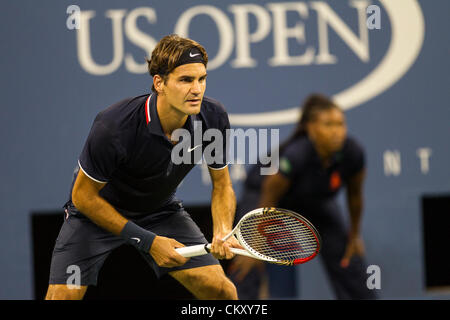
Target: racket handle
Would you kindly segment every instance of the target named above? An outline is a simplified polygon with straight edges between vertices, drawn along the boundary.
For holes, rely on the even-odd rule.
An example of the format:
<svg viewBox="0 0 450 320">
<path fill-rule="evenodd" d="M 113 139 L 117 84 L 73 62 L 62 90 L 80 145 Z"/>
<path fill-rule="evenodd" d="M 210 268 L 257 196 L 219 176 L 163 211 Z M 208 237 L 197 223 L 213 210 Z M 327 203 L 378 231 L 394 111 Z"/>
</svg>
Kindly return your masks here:
<svg viewBox="0 0 450 320">
<path fill-rule="evenodd" d="M 186 258 L 191 257 L 199 256 L 208 254 L 209 253 L 209 249 L 211 246 L 210 244 L 204 245 L 206 244 L 200 244 L 202 245 L 197 245 L 184 247 L 175 249 L 179 254 Z"/>
<path fill-rule="evenodd" d="M 211 244 L 200 244 L 202 245 L 197 245 L 184 247 L 175 249 L 178 253 L 184 257 L 193 257 L 203 255 L 205 255 L 209 253 L 211 246 Z M 254 258 L 256 257 L 254 256 L 245 250 L 236 248 L 231 248 L 231 251 L 236 254 L 243 255 Z"/>
</svg>

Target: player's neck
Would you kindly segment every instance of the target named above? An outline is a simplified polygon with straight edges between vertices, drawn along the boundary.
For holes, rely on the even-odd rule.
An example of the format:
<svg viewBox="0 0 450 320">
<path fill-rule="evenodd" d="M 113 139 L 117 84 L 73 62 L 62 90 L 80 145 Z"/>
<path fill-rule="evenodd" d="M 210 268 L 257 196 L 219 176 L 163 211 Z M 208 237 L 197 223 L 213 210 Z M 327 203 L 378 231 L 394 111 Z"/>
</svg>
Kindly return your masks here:
<svg viewBox="0 0 450 320">
<path fill-rule="evenodd" d="M 158 97 L 157 104 L 157 110 L 158 116 L 164 133 L 169 139 L 173 131 L 177 129 L 182 128 L 187 121 L 188 115 L 180 111 L 172 106 L 163 99 L 165 98 Z"/>
<path fill-rule="evenodd" d="M 325 168 L 329 166 L 332 158 L 334 154 L 334 152 L 331 152 L 322 147 L 318 144 L 317 143 L 313 143 L 315 149 L 323 166 Z"/>
</svg>

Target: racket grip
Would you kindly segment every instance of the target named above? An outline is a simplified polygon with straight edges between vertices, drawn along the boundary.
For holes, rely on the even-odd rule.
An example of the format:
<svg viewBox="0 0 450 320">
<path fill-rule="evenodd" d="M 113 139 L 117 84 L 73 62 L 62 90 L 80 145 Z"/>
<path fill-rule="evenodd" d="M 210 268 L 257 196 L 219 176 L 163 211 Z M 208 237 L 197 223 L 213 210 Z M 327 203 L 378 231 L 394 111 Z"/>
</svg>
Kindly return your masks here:
<svg viewBox="0 0 450 320">
<path fill-rule="evenodd" d="M 178 253 L 184 257 L 193 257 L 198 256 L 205 255 L 209 253 L 209 248 L 212 246 L 209 244 L 200 244 L 202 245 L 197 245 L 184 247 L 175 249 Z"/>
<path fill-rule="evenodd" d="M 178 253 L 184 257 L 193 257 L 207 254 L 210 252 L 211 244 L 200 244 L 202 245 L 197 245 L 179 248 L 175 249 Z M 254 258 L 256 257 L 254 256 L 245 250 L 236 248 L 231 248 L 231 251 L 236 254 L 242 255 Z"/>
</svg>

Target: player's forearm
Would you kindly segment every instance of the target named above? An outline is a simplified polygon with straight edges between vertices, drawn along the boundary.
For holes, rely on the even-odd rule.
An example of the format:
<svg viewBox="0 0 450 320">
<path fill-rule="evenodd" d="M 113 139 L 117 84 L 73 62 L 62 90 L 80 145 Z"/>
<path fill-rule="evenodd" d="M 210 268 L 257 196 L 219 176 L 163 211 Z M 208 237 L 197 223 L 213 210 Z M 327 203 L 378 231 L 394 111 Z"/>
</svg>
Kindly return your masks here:
<svg viewBox="0 0 450 320">
<path fill-rule="evenodd" d="M 263 192 L 262 190 L 260 200 L 259 204 L 259 207 L 276 207 L 280 197 L 277 196 L 270 191 L 270 189 L 263 189 Z"/>
<path fill-rule="evenodd" d="M 80 191 L 72 193 L 72 201 L 77 209 L 96 224 L 106 230 L 116 235 L 120 235 L 121 232 L 128 220 L 121 215 L 110 203 L 97 194 L 87 195 L 85 192 Z"/>
<path fill-rule="evenodd" d="M 286 182 L 280 180 L 279 177 L 269 176 L 264 179 L 261 189 L 261 194 L 260 198 L 259 207 L 276 207 L 279 201 L 285 193 L 287 189 Z"/>
<path fill-rule="evenodd" d="M 79 210 L 98 226 L 116 235 L 121 237 L 128 243 L 134 246 L 139 250 L 145 253 L 151 253 L 150 250 L 152 247 L 153 242 L 157 235 L 149 231 L 142 228 L 133 222 L 122 216 L 111 204 L 94 192 L 87 193 L 82 191 L 74 192 L 72 194 L 72 201 L 77 208 Z"/>
<path fill-rule="evenodd" d="M 361 193 L 351 193 L 353 194 L 348 194 L 347 198 L 349 214 L 350 214 L 350 236 L 354 236 L 355 237 L 359 236 L 361 220 L 362 216 L 363 206 L 363 198 Z"/>
<path fill-rule="evenodd" d="M 212 212 L 213 228 L 213 235 L 219 234 L 228 233 L 232 230 L 236 206 L 236 200 L 235 195 L 233 189 L 231 185 L 226 185 L 224 186 L 217 186 L 213 188 L 212 195 L 212 201 L 211 208 Z"/>
<path fill-rule="evenodd" d="M 363 185 L 365 177 L 365 169 L 362 170 L 350 178 L 347 188 L 347 201 L 350 218 L 350 237 L 358 237 L 360 232 L 360 226 L 362 218 L 363 204 Z"/>
</svg>

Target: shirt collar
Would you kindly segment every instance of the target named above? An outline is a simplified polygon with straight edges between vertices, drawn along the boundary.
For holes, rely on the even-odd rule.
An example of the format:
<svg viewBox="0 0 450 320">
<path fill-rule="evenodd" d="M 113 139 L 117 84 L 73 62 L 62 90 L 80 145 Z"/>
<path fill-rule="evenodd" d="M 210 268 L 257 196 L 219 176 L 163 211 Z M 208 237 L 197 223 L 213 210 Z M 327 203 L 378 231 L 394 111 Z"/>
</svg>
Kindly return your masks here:
<svg viewBox="0 0 450 320">
<path fill-rule="evenodd" d="M 147 99 L 145 105 L 145 112 L 146 122 L 149 132 L 153 134 L 165 137 L 160 121 L 157 111 L 156 105 L 157 99 L 157 95 L 152 93 Z M 199 124 L 195 120 L 199 120 L 197 115 L 189 115 L 184 128 L 190 131 L 193 135 L 195 127 Z"/>
<path fill-rule="evenodd" d="M 329 165 L 326 169 L 333 169 L 342 158 L 343 146 L 342 149 L 333 154 L 331 157 Z M 314 144 L 311 139 L 307 136 L 306 135 L 307 140 L 309 143 L 313 153 L 314 157 L 314 162 L 319 166 L 322 168 L 323 165 L 320 156 L 315 147 Z"/>
</svg>

